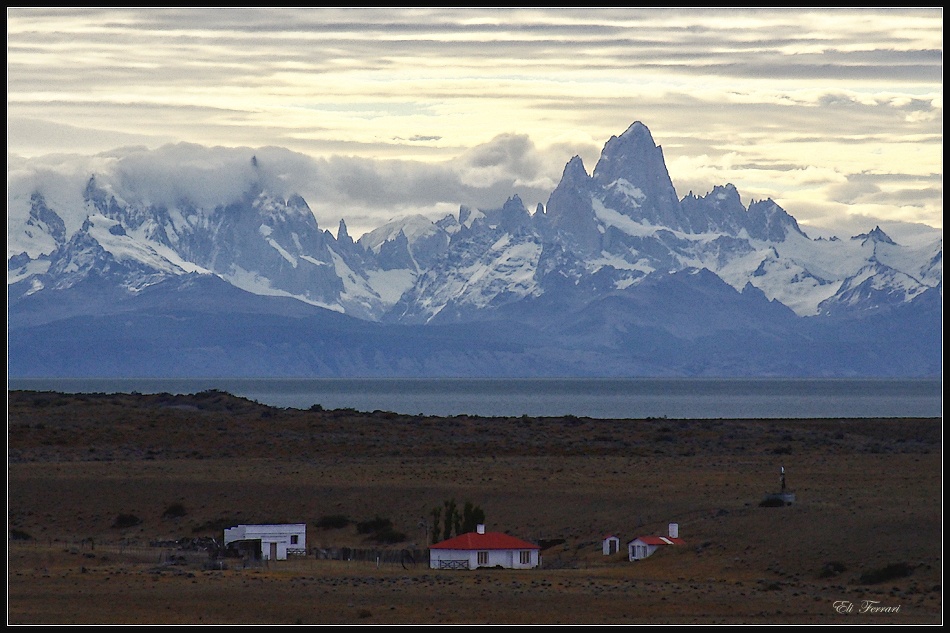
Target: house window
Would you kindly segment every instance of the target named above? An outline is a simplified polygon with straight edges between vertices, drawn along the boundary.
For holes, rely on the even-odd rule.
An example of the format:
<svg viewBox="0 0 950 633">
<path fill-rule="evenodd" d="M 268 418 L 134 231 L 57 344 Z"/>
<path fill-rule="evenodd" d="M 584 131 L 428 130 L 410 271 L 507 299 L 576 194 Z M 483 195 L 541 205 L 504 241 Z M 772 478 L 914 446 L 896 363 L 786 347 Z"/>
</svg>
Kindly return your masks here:
<svg viewBox="0 0 950 633">
<path fill-rule="evenodd" d="M 477 554 L 477 561 L 478 565 L 487 565 L 489 560 L 487 551 L 478 551 Z"/>
<path fill-rule="evenodd" d="M 526 565 L 531 563 L 531 551 L 520 551 L 520 564 Z"/>
<path fill-rule="evenodd" d="M 299 536 L 297 535 L 291 535 L 291 544 L 298 544 L 299 540 L 298 542 Z"/>
</svg>

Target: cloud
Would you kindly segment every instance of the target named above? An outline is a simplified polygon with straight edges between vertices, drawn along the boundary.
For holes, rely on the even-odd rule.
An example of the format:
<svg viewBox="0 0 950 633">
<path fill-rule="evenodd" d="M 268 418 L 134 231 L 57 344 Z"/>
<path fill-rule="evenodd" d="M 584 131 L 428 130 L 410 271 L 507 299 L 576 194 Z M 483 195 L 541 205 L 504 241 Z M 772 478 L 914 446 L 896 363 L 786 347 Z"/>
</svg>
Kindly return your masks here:
<svg viewBox="0 0 950 633">
<path fill-rule="evenodd" d="M 124 146 L 173 142 L 173 137 L 110 130 L 87 126 L 70 125 L 26 117 L 8 117 L 7 124 L 8 134 L 15 135 L 14 146 L 22 153 L 33 156 L 55 153 L 79 153 L 88 155 Z"/>
<path fill-rule="evenodd" d="M 441 8 L 277 8 L 182 9 L 13 8 L 8 10 L 8 153 L 30 156 L 71 151 L 89 156 L 120 146 L 145 146 L 159 153 L 112 156 L 123 182 L 148 199 L 232 192 L 242 187 L 248 147 L 276 174 L 275 186 L 300 189 L 322 224 L 355 217 L 371 220 L 419 211 L 432 216 L 458 204 L 492 208 L 517 192 L 529 207 L 545 201 L 567 162 L 576 153 L 591 170 L 605 141 L 639 119 L 647 124 L 662 147 L 677 191 L 703 192 L 732 181 L 746 200 L 754 196 L 833 196 L 816 204 L 875 203 L 876 212 L 905 215 L 920 194 L 921 222 L 942 223 L 941 183 L 898 188 L 883 182 L 895 168 L 922 177 L 942 170 L 942 8 L 835 9 Z M 178 142 L 210 147 L 202 159 L 176 166 L 171 157 Z M 876 195 L 839 185 L 866 172 L 879 189 Z M 210 180 L 216 164 L 233 174 Z"/>
<path fill-rule="evenodd" d="M 826 190 L 830 199 L 845 204 L 853 204 L 870 195 L 874 195 L 880 193 L 880 187 L 873 183 L 868 181 L 860 182 L 852 180 L 830 186 Z"/>
<path fill-rule="evenodd" d="M 534 145 L 526 134 L 500 134 L 487 143 L 478 146 L 466 152 L 454 162 L 460 181 L 466 185 L 476 188 L 483 187 L 499 181 L 511 181 L 524 178 L 531 179 L 535 178 L 542 167 Z"/>
<path fill-rule="evenodd" d="M 538 202 L 545 203 L 564 165 L 554 167 L 553 157 L 561 152 L 542 152 L 524 135 L 502 135 L 454 159 L 436 163 L 337 156 L 320 159 L 278 147 L 207 147 L 189 143 L 170 144 L 154 149 L 139 147 L 120 148 L 89 157 L 66 155 L 14 159 L 8 171 L 11 195 L 22 201 L 14 206 L 21 210 L 31 191 L 57 190 L 55 197 L 74 216 L 69 224 L 79 226 L 84 213 L 81 194 L 90 177 L 128 203 L 176 207 L 185 202 L 211 208 L 237 200 L 257 181 L 269 191 L 285 197 L 295 193 L 304 196 L 322 228 L 334 228 L 343 218 L 355 237 L 401 215 L 420 213 L 436 219 L 465 205 L 480 208 L 497 208 L 517 192 L 531 209 Z"/>
<path fill-rule="evenodd" d="M 81 192 L 90 178 L 130 203 L 177 206 L 185 200 L 200 206 L 213 207 L 239 199 L 255 181 L 280 196 L 303 195 L 321 227 L 334 231 L 342 219 L 355 239 L 397 217 L 420 213 L 434 220 L 456 212 L 461 205 L 484 209 L 499 208 L 509 196 L 517 193 L 532 212 L 538 203 L 546 203 L 570 157 L 589 147 L 582 138 L 542 149 L 524 135 L 502 134 L 450 160 L 437 163 L 345 157 L 319 158 L 277 147 L 211 147 L 182 143 L 157 148 L 129 147 L 89 156 L 60 154 L 28 159 L 14 156 L 8 159 L 8 209 L 12 217 L 26 218 L 30 193 L 40 191 L 63 217 L 71 231 L 78 229 L 85 215 Z M 704 156 L 670 165 L 673 182 L 681 196 L 689 189 L 702 196 L 717 185 L 743 180 L 751 184 L 737 185 L 746 206 L 754 199 L 773 198 L 810 230 L 809 235 L 860 233 L 888 220 L 914 224 L 929 223 L 935 209 L 943 209 L 940 174 L 922 180 L 912 175 L 860 174 L 847 179 L 820 169 L 790 170 L 784 165 L 789 187 L 776 191 L 768 178 L 758 180 L 741 162 L 742 155 L 728 154 L 714 159 Z M 674 168 L 690 171 L 698 180 L 678 179 Z"/>
<path fill-rule="evenodd" d="M 311 207 L 324 224 L 344 218 L 352 233 L 370 230 L 397 216 L 420 213 L 434 219 L 459 210 L 460 206 L 488 209 L 500 207 L 511 195 L 518 194 L 532 212 L 538 203 L 544 204 L 556 185 L 564 166 L 571 156 L 570 150 L 578 147 L 567 140 L 551 148 L 539 149 L 526 135 L 501 134 L 487 142 L 476 146 L 455 158 L 436 163 L 398 160 L 379 160 L 356 157 L 336 157 L 313 160 L 314 170 L 309 181 L 313 196 Z"/>
</svg>

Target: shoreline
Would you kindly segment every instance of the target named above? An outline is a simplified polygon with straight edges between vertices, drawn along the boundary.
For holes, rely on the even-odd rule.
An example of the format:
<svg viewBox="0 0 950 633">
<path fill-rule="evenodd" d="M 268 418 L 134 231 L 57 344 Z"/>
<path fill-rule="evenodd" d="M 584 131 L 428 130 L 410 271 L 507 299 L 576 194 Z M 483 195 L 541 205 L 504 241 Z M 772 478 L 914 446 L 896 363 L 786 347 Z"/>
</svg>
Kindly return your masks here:
<svg viewBox="0 0 950 633">
<path fill-rule="evenodd" d="M 279 410 L 306 411 L 310 410 L 343 411 L 365 415 L 380 413 L 409 417 L 442 418 L 480 418 L 507 419 L 528 417 L 540 419 L 572 417 L 595 420 L 812 420 L 851 419 L 936 419 L 942 417 L 942 390 L 921 397 L 940 399 L 937 406 L 909 400 L 912 394 L 894 394 L 899 401 L 884 405 L 847 394 L 836 409 L 851 409 L 847 413 L 829 414 L 827 401 L 835 398 L 834 392 L 814 394 L 815 402 L 809 402 L 809 396 L 792 395 L 781 391 L 774 393 L 747 392 L 718 394 L 716 390 L 694 393 L 675 388 L 670 395 L 659 395 L 652 389 L 631 389 L 628 385 L 639 385 L 642 379 L 617 379 L 627 387 L 623 394 L 605 385 L 604 379 L 590 379 L 590 384 L 599 386 L 592 391 L 578 389 L 578 385 L 587 384 L 588 379 L 526 379 L 530 385 L 537 381 L 568 382 L 572 386 L 552 392 L 527 392 L 524 387 L 511 387 L 509 381 L 489 379 L 443 379 L 447 382 L 484 385 L 477 390 L 465 389 L 456 391 L 434 388 L 441 380 L 407 379 L 326 379 L 292 381 L 308 387 L 300 388 L 307 396 L 293 395 L 293 389 L 262 393 L 215 387 L 171 390 L 159 388 L 156 384 L 169 381 L 127 380 L 139 388 L 91 390 L 86 379 L 75 379 L 86 388 L 73 390 L 9 388 L 24 380 L 8 382 L 8 394 L 16 392 L 95 396 L 137 396 L 192 397 L 202 394 L 222 394 Z M 314 383 L 328 382 L 349 384 L 344 390 L 312 392 Z M 692 388 L 699 381 L 719 386 L 723 379 L 691 379 L 681 379 Z M 765 401 L 782 403 L 768 406 L 796 413 L 761 413 Z M 405 382 L 424 386 L 417 390 L 393 389 Z M 924 383 L 942 388 L 940 380 L 920 379 Z M 378 392 L 371 386 L 381 382 L 389 386 Z M 666 385 L 670 379 L 649 379 Z M 192 381 L 183 379 L 175 383 L 192 385 Z M 898 406 L 905 408 L 907 412 L 893 413 Z M 102 384 L 114 385 L 114 380 L 101 380 Z M 893 385 L 892 379 L 882 379 L 885 384 Z M 856 379 L 860 383 L 880 379 Z M 492 386 L 491 392 L 485 390 L 486 383 Z M 670 413 L 677 410 L 688 412 L 682 414 Z M 916 413 L 923 409 L 934 413 Z M 360 390 L 365 387 L 371 396 Z M 822 385 L 829 381 L 817 379 Z M 761 379 L 772 383 L 776 379 Z"/>
</svg>

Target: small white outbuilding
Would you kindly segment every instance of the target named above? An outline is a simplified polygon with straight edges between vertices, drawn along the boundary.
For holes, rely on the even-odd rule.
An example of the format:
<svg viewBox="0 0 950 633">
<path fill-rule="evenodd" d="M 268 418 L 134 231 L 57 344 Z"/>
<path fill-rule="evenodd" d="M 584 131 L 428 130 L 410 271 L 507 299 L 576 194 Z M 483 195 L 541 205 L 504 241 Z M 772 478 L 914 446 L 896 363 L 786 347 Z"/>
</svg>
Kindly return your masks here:
<svg viewBox="0 0 950 633">
<path fill-rule="evenodd" d="M 259 553 L 262 560 L 286 560 L 289 555 L 306 555 L 306 523 L 298 524 L 274 524 L 240 525 L 224 529 L 224 543 L 225 547 L 237 542 L 260 541 Z"/>
<path fill-rule="evenodd" d="M 617 535 L 609 534 L 604 537 L 602 547 L 603 555 L 607 556 L 612 555 L 618 552 L 620 547 L 620 539 Z"/>
</svg>

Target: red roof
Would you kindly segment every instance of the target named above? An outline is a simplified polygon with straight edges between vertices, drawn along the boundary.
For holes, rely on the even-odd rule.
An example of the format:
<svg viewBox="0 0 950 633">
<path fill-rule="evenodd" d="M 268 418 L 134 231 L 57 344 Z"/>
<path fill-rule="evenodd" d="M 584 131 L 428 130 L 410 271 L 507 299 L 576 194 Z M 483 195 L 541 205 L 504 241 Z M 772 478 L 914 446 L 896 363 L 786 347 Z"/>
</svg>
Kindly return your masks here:
<svg viewBox="0 0 950 633">
<path fill-rule="evenodd" d="M 430 549 L 475 550 L 535 549 L 540 550 L 539 546 L 506 534 L 497 532 L 480 533 L 476 532 L 469 532 L 430 546 Z"/>
<path fill-rule="evenodd" d="M 633 540 L 639 540 L 648 545 L 682 545 L 686 543 L 683 540 L 679 538 L 652 536 L 642 536 Z"/>
</svg>

